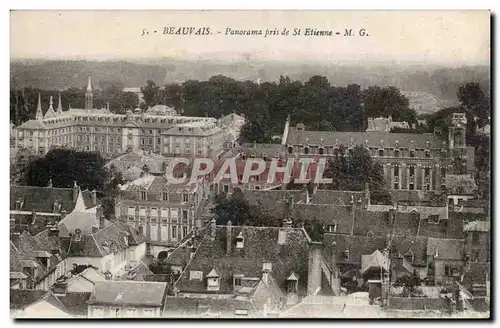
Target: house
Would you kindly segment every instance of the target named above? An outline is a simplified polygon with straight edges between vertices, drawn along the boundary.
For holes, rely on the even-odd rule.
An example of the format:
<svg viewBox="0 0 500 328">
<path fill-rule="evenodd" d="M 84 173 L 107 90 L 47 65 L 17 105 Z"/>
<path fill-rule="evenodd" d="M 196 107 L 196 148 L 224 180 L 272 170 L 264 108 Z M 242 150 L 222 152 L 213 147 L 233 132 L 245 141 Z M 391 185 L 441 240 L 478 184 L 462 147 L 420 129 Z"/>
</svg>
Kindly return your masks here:
<svg viewBox="0 0 500 328">
<path fill-rule="evenodd" d="M 86 190 L 82 192 L 79 186 L 75 183 L 74 188 L 55 188 L 51 186 L 51 181 L 48 187 L 18 186 L 10 186 L 10 207 L 11 231 L 21 232 L 26 230 L 34 234 L 38 233 L 46 229 L 47 225 L 53 225 L 57 224 L 71 212 L 78 212 L 85 211 L 100 205 L 100 201 L 96 198 L 96 192 Z"/>
<path fill-rule="evenodd" d="M 129 317 L 133 318 L 148 317 L 160 317 L 164 310 L 166 304 L 167 294 L 167 284 L 162 282 L 112 281 L 109 280 L 96 283 L 95 288 L 88 301 L 88 314 L 90 318 L 116 318 Z"/>
<path fill-rule="evenodd" d="M 69 265 L 92 265 L 98 268 L 101 273 L 120 276 L 122 270 L 127 270 L 127 266 L 135 264 L 145 257 L 146 251 L 146 245 L 144 235 L 128 225 L 120 222 L 115 222 L 110 225 L 90 234 L 83 233 L 79 230 L 76 230 L 69 240 L 67 248 L 67 261 Z"/>
<path fill-rule="evenodd" d="M 428 238 L 427 249 L 428 277 L 430 281 L 436 284 L 445 284 L 449 281 L 452 281 L 460 276 L 464 271 L 465 266 L 464 239 L 450 239 Z"/>
<path fill-rule="evenodd" d="M 256 316 L 275 316 L 287 305 L 294 304 L 310 293 L 316 293 L 322 290 L 333 292 L 332 281 L 334 274 L 325 263 L 318 248 L 314 246 L 303 228 L 292 228 L 288 223 L 280 227 L 231 226 L 230 221 L 227 226 L 216 226 L 214 219 L 211 224 L 211 230 L 194 249 L 191 259 L 183 269 L 181 275 L 174 285 L 177 297 L 192 298 L 216 298 L 248 300 L 252 302 Z"/>
<path fill-rule="evenodd" d="M 38 289 L 47 291 L 54 284 L 57 279 L 65 274 L 67 270 L 66 261 L 66 254 L 59 240 L 57 229 L 53 228 L 44 231 L 35 236 L 33 236 L 26 231 L 19 233 L 12 233 L 10 245 L 10 283 L 11 289 Z"/>
<path fill-rule="evenodd" d="M 76 275 L 70 277 L 66 280 L 65 287 L 65 293 L 91 293 L 93 290 L 96 282 L 100 281 L 104 281 L 106 279 L 104 275 L 100 272 L 91 267 L 89 267 L 82 272 Z"/>
<path fill-rule="evenodd" d="M 10 301 L 11 317 L 18 318 L 71 318 L 72 316 L 61 301 L 50 291 L 38 290 L 11 290 L 10 297 Z"/>
</svg>

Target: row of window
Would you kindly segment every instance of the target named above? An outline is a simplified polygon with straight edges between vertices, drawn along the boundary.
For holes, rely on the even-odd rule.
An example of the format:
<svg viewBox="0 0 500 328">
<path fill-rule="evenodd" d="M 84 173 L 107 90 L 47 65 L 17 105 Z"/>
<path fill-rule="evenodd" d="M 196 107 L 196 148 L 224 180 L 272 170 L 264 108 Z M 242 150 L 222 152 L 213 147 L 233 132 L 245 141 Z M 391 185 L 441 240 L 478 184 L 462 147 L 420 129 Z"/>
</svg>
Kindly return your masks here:
<svg viewBox="0 0 500 328">
<path fill-rule="evenodd" d="M 397 149 L 393 151 L 393 157 L 406 157 L 415 158 L 418 153 L 414 150 L 410 150 L 406 153 L 404 149 L 399 150 Z M 370 148 L 371 155 L 381 157 L 390 156 L 388 150 L 387 152 L 383 149 L 379 149 L 377 153 L 375 148 Z M 424 150 L 424 158 L 431 158 L 431 150 Z M 307 146 L 303 148 L 303 154 L 307 155 L 311 153 L 310 149 L 311 148 Z M 318 155 L 322 155 L 326 154 L 324 147 L 318 147 Z M 288 146 L 288 153 L 293 155 L 294 151 L 294 146 Z M 446 157 L 448 153 L 445 151 L 441 151 L 441 157 Z M 340 150 L 338 148 L 334 148 L 334 154 Z M 349 154 L 352 154 L 352 149 L 349 149 Z"/>
<path fill-rule="evenodd" d="M 148 195 L 147 191 L 141 191 L 140 190 L 139 195 L 140 200 L 146 200 L 148 199 L 147 195 Z M 169 201 L 169 193 L 165 192 L 164 191 L 161 195 L 161 199 L 164 201 Z M 182 203 L 188 203 L 190 198 L 189 199 L 189 194 L 182 194 Z M 156 207 L 155 210 L 157 210 Z M 129 208 L 131 208 L 130 206 Z M 153 211 L 153 208 L 152 209 Z"/>
</svg>

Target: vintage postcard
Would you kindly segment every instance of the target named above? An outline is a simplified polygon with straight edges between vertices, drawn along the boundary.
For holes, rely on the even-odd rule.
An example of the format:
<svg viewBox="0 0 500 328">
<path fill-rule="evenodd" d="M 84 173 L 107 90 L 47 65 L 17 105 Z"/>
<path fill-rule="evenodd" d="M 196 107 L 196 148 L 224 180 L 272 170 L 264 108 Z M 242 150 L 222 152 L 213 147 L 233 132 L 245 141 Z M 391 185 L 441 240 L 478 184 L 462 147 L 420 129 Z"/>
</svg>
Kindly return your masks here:
<svg viewBox="0 0 500 328">
<path fill-rule="evenodd" d="M 15 10 L 10 12 L 10 312 L 12 318 L 351 318 L 490 318 L 491 163 L 490 11 L 137 11 Z"/>
</svg>

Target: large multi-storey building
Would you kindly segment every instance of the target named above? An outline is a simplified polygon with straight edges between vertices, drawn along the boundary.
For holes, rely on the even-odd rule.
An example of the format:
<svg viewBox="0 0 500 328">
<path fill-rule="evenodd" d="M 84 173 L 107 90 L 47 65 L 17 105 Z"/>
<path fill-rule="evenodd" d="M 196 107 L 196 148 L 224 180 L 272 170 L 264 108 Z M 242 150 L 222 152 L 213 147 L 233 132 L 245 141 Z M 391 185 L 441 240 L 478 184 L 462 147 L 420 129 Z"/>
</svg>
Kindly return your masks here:
<svg viewBox="0 0 500 328">
<path fill-rule="evenodd" d="M 124 152 L 130 149 L 139 149 L 148 150 L 160 154 L 164 153 L 189 156 L 200 155 L 215 156 L 222 150 L 225 138 L 225 130 L 218 127 L 216 118 L 198 117 L 188 117 L 176 115 L 173 109 L 161 105 L 150 108 L 146 113 L 137 113 L 137 111 L 129 111 L 125 114 L 112 114 L 108 108 L 100 109 L 93 108 L 93 93 L 90 78 L 85 98 L 85 109 L 79 109 L 71 108 L 67 111 L 63 111 L 60 95 L 57 110 L 53 109 L 53 102 L 51 96 L 49 108 L 43 115 L 40 94 L 35 118 L 24 123 L 15 129 L 16 139 L 13 143 L 13 148 L 26 148 L 37 154 L 43 154 L 53 147 L 59 147 L 63 146 L 86 151 L 99 151 L 106 156 L 110 157 Z"/>
<path fill-rule="evenodd" d="M 143 177 L 123 185 L 115 206 L 115 215 L 118 219 L 142 230 L 147 239 L 147 243 L 160 245 L 171 246 L 176 244 L 188 235 L 195 228 L 201 228 L 203 223 L 199 221 L 197 213 L 201 207 L 207 191 L 205 184 L 201 182 L 190 185 L 184 184 L 170 184 L 165 176 L 156 176 L 146 173 Z"/>
<path fill-rule="evenodd" d="M 282 140 L 282 145 L 286 150 L 286 154 L 295 158 L 306 157 L 334 157 L 342 146 L 349 152 L 356 146 L 361 146 L 367 149 L 373 159 L 382 164 L 385 178 L 390 189 L 421 190 L 442 190 L 446 183 L 445 176 L 450 173 L 466 175 L 475 172 L 474 159 L 474 147 L 466 147 L 466 121 L 465 113 L 454 113 L 450 119 L 449 134 L 448 139 L 432 134 L 400 133 L 391 133 L 387 131 L 359 132 L 307 131 L 304 125 L 299 123 L 296 127 L 291 127 L 288 119 L 286 123 Z"/>
</svg>

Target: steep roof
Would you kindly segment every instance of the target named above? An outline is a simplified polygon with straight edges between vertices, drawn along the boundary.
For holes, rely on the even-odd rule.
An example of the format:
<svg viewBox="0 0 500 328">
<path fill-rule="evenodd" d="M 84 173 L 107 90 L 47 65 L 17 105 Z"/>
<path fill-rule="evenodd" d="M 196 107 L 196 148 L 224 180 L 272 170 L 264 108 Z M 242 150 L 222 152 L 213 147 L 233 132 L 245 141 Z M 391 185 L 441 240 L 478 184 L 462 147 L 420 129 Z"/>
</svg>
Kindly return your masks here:
<svg viewBox="0 0 500 328">
<path fill-rule="evenodd" d="M 427 260 L 427 247 L 428 237 L 420 236 L 393 236 L 391 240 L 391 247 L 390 251 L 391 253 L 391 258 L 407 255 L 411 251 L 414 256 L 414 264 L 425 264 Z"/>
<path fill-rule="evenodd" d="M 18 129 L 45 129 L 47 128 L 45 124 L 42 122 L 38 120 L 28 120 L 19 126 Z"/>
<path fill-rule="evenodd" d="M 449 239 L 433 238 L 429 238 L 427 245 L 427 256 L 436 256 L 440 259 L 453 260 L 460 260 L 464 259 L 464 239 Z"/>
<path fill-rule="evenodd" d="M 192 260 L 188 265 L 176 285 L 181 292 L 188 292 L 211 293 L 206 291 L 206 275 L 215 268 L 220 278 L 220 294 L 233 294 L 232 278 L 234 274 L 241 274 L 245 277 L 261 279 L 264 261 L 272 263 L 271 274 L 281 288 L 285 288 L 286 280 L 293 271 L 299 279 L 299 292 L 304 291 L 307 282 L 308 254 L 309 244 L 308 237 L 303 229 L 239 226 L 231 226 L 230 252 L 226 251 L 228 231 L 226 226 L 217 226 L 214 240 L 212 241 L 209 234 L 204 238 L 196 251 Z M 244 237 L 244 244 L 242 249 L 236 249 L 236 237 L 240 232 Z M 198 271 L 202 273 L 202 280 L 190 280 L 190 271 Z M 280 233 L 284 240 L 282 245 L 278 244 Z"/>
<path fill-rule="evenodd" d="M 362 255 L 361 262 L 361 274 L 363 274 L 372 268 L 382 268 L 386 270 L 390 269 L 389 268 L 389 258 L 377 249 L 372 253 L 368 255 Z"/>
<path fill-rule="evenodd" d="M 41 299 L 48 292 L 44 290 L 32 289 L 10 289 L 10 309 L 12 310 L 23 309 L 36 302 Z"/>
<path fill-rule="evenodd" d="M 52 213 L 54 210 L 54 203 L 57 201 L 61 206 L 61 211 L 65 209 L 68 214 L 73 210 L 76 200 L 73 199 L 73 188 L 36 187 L 30 186 L 10 186 L 10 209 L 15 211 L 16 201 L 19 199 L 23 200 L 23 205 L 21 210 L 28 211 L 47 212 Z"/>
<path fill-rule="evenodd" d="M 80 229 L 84 233 L 92 233 L 92 227 L 99 227 L 99 219 L 97 218 L 95 213 L 89 212 L 73 212 L 69 214 L 59 222 L 59 226 L 64 225 L 69 233 L 74 233 L 76 229 Z M 104 218 L 104 223 L 105 227 L 110 225 L 112 223 Z"/>
<path fill-rule="evenodd" d="M 158 282 L 116 281 L 107 280 L 100 282 L 96 282 L 95 287 L 88 301 L 88 304 L 126 305 L 149 306 L 163 306 L 166 295 L 167 283 Z"/>
<path fill-rule="evenodd" d="M 326 146 L 345 145 L 343 146 L 358 145 L 367 145 L 371 147 L 380 147 L 382 139 L 385 147 L 394 147 L 397 140 L 400 148 L 427 148 L 426 142 L 430 142 L 430 148 L 439 149 L 443 148 L 443 140 L 432 134 L 395 133 L 377 132 L 342 132 L 320 131 L 301 131 L 294 127 L 290 127 L 287 139 L 287 144 L 305 144 L 307 139 L 308 143 L 312 145 L 318 145 L 322 143 Z"/>
<path fill-rule="evenodd" d="M 86 317 L 88 313 L 88 307 L 87 302 L 90 297 L 91 293 L 84 292 L 80 293 L 67 292 L 63 295 L 57 295 L 57 297 L 64 306 L 68 313 L 74 316 L 82 317 Z"/>
<path fill-rule="evenodd" d="M 375 237 L 351 235 L 327 233 L 323 237 L 323 243 L 325 247 L 323 251 L 325 255 L 325 260 L 331 264 L 333 252 L 335 251 L 335 260 L 339 263 L 352 263 L 361 264 L 362 259 L 362 255 L 372 254 L 376 250 L 382 251 L 386 248 L 388 239 L 387 237 L 373 236 Z M 349 257 L 347 260 L 344 254 L 347 249 L 349 252 Z M 334 241 L 336 245 L 333 245 Z"/>
</svg>

